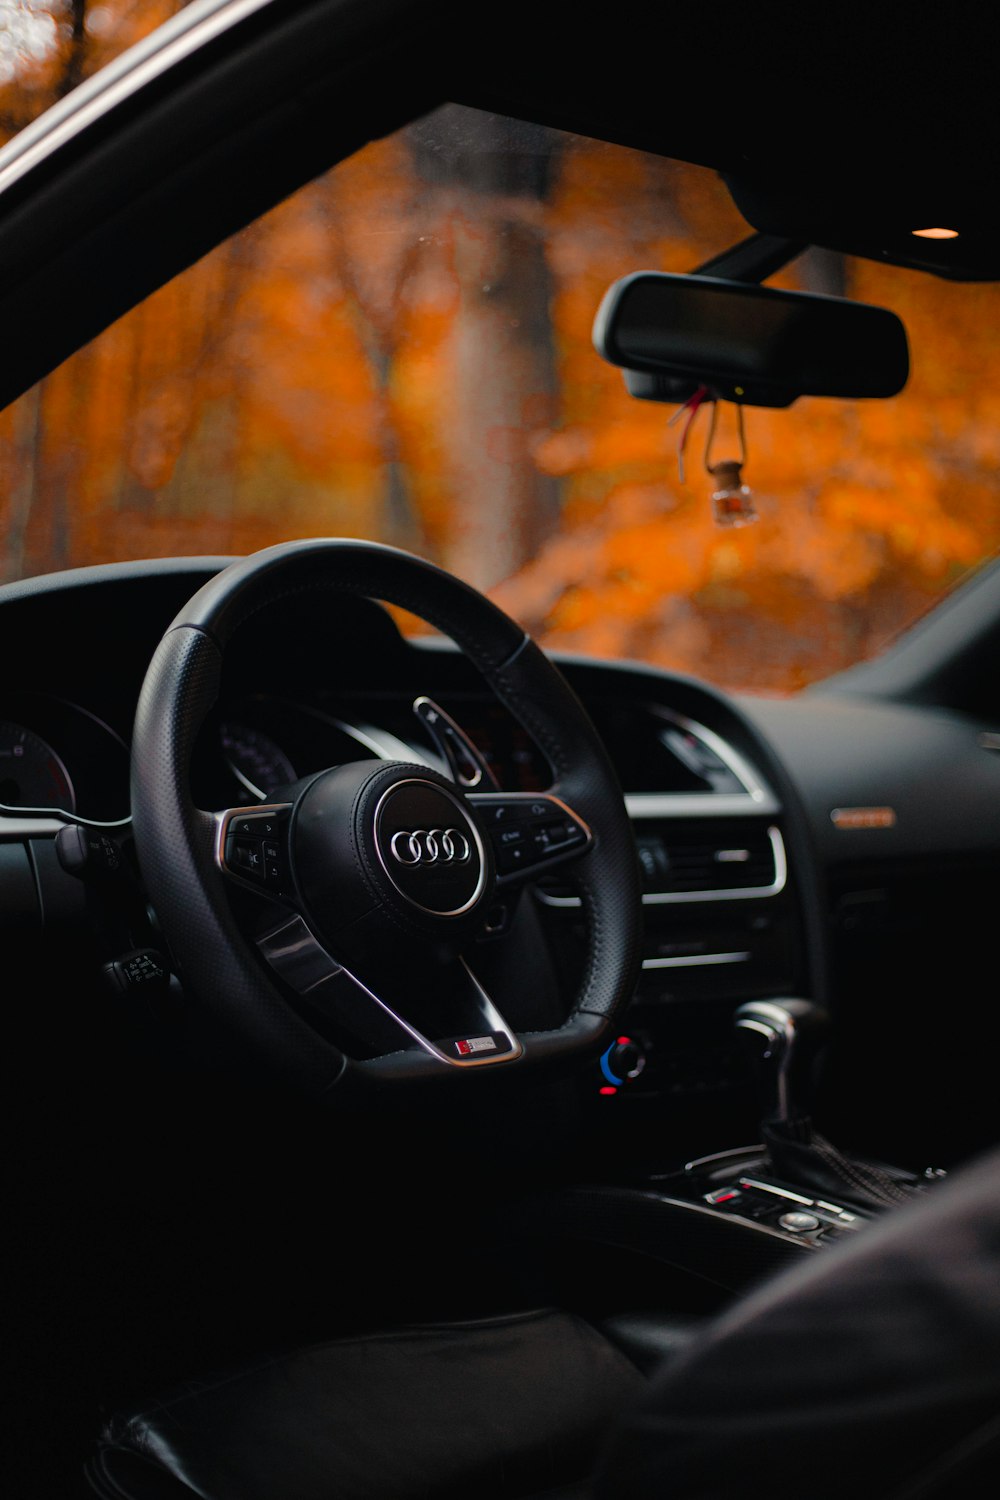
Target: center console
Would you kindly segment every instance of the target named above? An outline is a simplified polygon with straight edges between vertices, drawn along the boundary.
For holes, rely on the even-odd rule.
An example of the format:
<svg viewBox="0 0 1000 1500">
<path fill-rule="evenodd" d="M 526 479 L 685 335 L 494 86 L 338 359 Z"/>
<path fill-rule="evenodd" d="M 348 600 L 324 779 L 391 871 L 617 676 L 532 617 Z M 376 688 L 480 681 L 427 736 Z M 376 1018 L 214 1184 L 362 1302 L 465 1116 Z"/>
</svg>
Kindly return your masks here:
<svg viewBox="0 0 1000 1500">
<path fill-rule="evenodd" d="M 760 1142 L 702 1156 L 663 1173 L 649 1172 L 629 1183 L 603 1182 L 573 1187 L 549 1207 L 551 1231 L 570 1238 L 588 1240 L 667 1265 L 723 1292 L 743 1292 L 761 1278 L 837 1242 L 853 1239 L 883 1212 L 931 1188 L 939 1172 L 921 1175 L 842 1152 L 816 1130 L 808 1114 L 811 1087 L 828 1029 L 826 1014 L 808 1000 L 785 998 L 745 1002 L 734 1013 L 735 1030 L 754 1068 L 760 1108 Z"/>
<path fill-rule="evenodd" d="M 811 1196 L 809 1190 L 776 1177 L 768 1155 L 760 1146 L 715 1155 L 688 1163 L 670 1185 L 680 1200 L 707 1205 L 711 1210 L 749 1226 L 762 1226 L 788 1236 L 806 1248 L 815 1248 L 859 1231 L 877 1213 L 877 1209 Z"/>
</svg>

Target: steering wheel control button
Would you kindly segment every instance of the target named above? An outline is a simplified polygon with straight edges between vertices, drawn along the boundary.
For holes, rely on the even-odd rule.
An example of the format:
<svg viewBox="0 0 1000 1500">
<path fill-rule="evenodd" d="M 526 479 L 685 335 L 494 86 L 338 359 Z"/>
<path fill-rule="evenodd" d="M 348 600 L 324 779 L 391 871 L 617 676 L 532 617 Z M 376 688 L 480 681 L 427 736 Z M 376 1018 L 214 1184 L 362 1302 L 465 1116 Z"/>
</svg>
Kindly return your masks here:
<svg viewBox="0 0 1000 1500">
<path fill-rule="evenodd" d="M 515 794 L 508 796 L 498 795 L 473 795 L 468 798 L 484 821 L 489 833 L 500 878 L 511 877 L 521 872 L 537 873 L 544 866 L 584 851 L 593 840 L 589 830 L 558 798 L 542 794 Z"/>
<path fill-rule="evenodd" d="M 60 829 L 55 841 L 57 857 L 62 868 L 68 873 L 82 879 L 119 876 L 123 871 L 123 852 L 119 843 L 109 835 L 78 825 L 67 825 Z"/>
<path fill-rule="evenodd" d="M 118 994 L 134 994 L 140 991 L 150 992 L 166 989 L 169 984 L 170 974 L 164 958 L 157 950 L 146 948 L 132 951 L 103 966 L 104 977 Z"/>
<path fill-rule="evenodd" d="M 265 880 L 270 884 L 280 886 L 284 876 L 284 868 L 278 845 L 265 840 L 262 847 Z"/>
<path fill-rule="evenodd" d="M 287 808 L 271 808 L 264 812 L 234 812 L 222 814 L 221 863 L 228 872 L 275 895 L 287 891 L 286 864 L 281 835 L 283 823 L 287 821 Z"/>
<path fill-rule="evenodd" d="M 790 1211 L 780 1215 L 778 1222 L 781 1227 L 790 1233 L 801 1234 L 814 1232 L 820 1228 L 820 1220 L 816 1215 L 802 1211 Z"/>
<path fill-rule="evenodd" d="M 232 863 L 240 871 L 262 879 L 264 874 L 264 866 L 262 846 L 258 841 L 247 839 L 234 839 L 232 845 Z"/>
<path fill-rule="evenodd" d="M 493 842 L 498 872 L 502 875 L 512 872 L 526 863 L 530 863 L 534 852 L 526 829 L 514 825 L 507 827 L 499 827 L 493 831 Z"/>
<path fill-rule="evenodd" d="M 457 917 L 471 910 L 485 890 L 487 865 L 481 839 L 462 798 L 430 780 L 410 776 L 390 786 L 380 797 L 374 815 L 374 842 L 379 861 L 392 886 L 407 900 L 422 911 L 440 917 Z"/>
</svg>

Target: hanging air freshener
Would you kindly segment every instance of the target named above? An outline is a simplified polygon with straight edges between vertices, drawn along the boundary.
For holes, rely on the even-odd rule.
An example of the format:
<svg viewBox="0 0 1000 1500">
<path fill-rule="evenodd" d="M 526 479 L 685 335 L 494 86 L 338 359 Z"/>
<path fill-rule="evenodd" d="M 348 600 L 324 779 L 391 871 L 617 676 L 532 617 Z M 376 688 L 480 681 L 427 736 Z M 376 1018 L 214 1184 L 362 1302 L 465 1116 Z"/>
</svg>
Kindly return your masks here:
<svg viewBox="0 0 1000 1500">
<path fill-rule="evenodd" d="M 718 488 L 712 493 L 713 516 L 717 525 L 730 528 L 751 524 L 758 519 L 751 489 L 742 481 L 742 471 L 747 456 L 742 405 L 737 405 L 737 428 L 740 445 L 740 458 L 711 462 L 711 452 L 717 428 L 718 402 L 703 385 L 673 413 L 667 424 L 672 426 L 686 416 L 678 446 L 678 476 L 681 483 L 685 483 L 685 452 L 690 432 L 702 405 L 709 404 L 711 408 L 704 453 L 705 469 L 716 479 Z"/>
<path fill-rule="evenodd" d="M 716 428 L 717 402 L 713 404 L 705 451 L 705 467 L 718 484 L 711 496 L 714 520 L 720 527 L 733 528 L 751 524 L 759 518 L 751 490 L 742 480 L 742 470 L 747 457 L 742 406 L 737 405 L 737 423 L 740 446 L 740 458 L 711 462 L 711 450 Z"/>
<path fill-rule="evenodd" d="M 753 523 L 758 517 L 750 488 L 742 482 L 742 463 L 734 460 L 723 460 L 710 466 L 709 471 L 717 481 L 719 486 L 712 494 L 713 515 L 717 525 L 725 527 L 737 527 Z"/>
</svg>

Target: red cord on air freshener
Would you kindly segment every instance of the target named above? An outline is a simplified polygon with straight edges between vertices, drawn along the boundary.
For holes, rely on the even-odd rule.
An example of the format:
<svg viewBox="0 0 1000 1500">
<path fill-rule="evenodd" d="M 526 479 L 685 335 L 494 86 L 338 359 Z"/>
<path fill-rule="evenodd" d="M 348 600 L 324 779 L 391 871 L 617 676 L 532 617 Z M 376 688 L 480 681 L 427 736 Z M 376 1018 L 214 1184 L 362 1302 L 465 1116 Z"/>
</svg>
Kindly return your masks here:
<svg viewBox="0 0 1000 1500">
<path fill-rule="evenodd" d="M 672 426 L 686 412 L 688 416 L 681 433 L 678 448 L 678 477 L 681 484 L 685 483 L 684 455 L 690 431 L 702 403 L 709 398 L 707 387 L 701 385 L 688 400 L 681 405 L 668 421 L 668 427 Z"/>
</svg>

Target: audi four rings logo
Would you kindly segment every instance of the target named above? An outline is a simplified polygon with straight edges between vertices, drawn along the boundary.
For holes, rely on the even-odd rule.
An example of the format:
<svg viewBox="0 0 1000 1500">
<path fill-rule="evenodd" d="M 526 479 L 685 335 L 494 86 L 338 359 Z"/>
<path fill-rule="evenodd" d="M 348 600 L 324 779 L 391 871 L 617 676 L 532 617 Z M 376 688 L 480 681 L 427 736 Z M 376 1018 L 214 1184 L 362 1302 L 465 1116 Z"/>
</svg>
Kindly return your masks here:
<svg viewBox="0 0 1000 1500">
<path fill-rule="evenodd" d="M 455 864 L 464 862 L 470 857 L 471 847 L 468 838 L 457 828 L 401 830 L 395 833 L 390 842 L 391 853 L 398 863 L 405 866 Z"/>
</svg>

